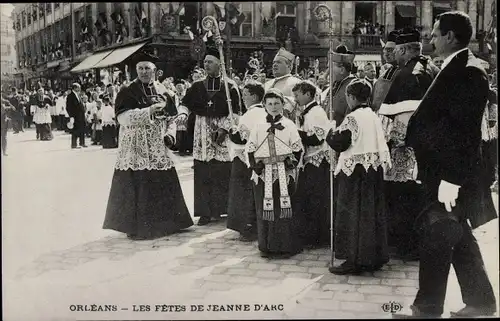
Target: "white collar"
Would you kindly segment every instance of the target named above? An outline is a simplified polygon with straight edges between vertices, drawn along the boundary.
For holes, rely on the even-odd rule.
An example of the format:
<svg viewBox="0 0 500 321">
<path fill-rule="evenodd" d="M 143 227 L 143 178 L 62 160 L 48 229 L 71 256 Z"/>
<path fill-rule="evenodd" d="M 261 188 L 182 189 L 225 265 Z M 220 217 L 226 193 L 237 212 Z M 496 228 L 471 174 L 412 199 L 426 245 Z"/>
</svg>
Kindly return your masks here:
<svg viewBox="0 0 500 321">
<path fill-rule="evenodd" d="M 445 59 L 444 60 L 441 66 L 441 70 L 443 70 L 451 61 L 455 56 L 462 52 L 466 50 L 468 50 L 467 46 L 466 48 L 461 49 L 451 54 Z"/>
<path fill-rule="evenodd" d="M 273 80 L 277 81 L 283 79 L 287 77 L 290 77 L 291 75 L 291 73 L 289 73 L 283 76 L 277 77 Z"/>
<path fill-rule="evenodd" d="M 309 106 L 317 102 L 313 99 L 311 102 L 306 105 L 305 105 L 304 109 L 308 108 Z"/>
<path fill-rule="evenodd" d="M 259 102 L 259 103 L 254 104 L 249 107 L 248 110 L 249 110 L 255 107 L 260 105 L 261 107 L 262 105 L 263 104 Z"/>
</svg>

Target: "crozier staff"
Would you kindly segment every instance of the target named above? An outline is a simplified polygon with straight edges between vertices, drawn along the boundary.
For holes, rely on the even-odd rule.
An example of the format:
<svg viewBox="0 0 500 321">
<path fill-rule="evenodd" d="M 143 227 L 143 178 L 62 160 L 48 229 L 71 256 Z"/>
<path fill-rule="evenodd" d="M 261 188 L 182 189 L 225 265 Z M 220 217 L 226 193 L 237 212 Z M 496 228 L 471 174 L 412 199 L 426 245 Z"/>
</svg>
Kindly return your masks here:
<svg viewBox="0 0 500 321">
<path fill-rule="evenodd" d="M 127 87 L 122 88 L 116 98 L 116 115 L 120 125 L 118 154 L 103 228 L 116 230 L 125 233 L 132 239 L 150 239 L 164 236 L 189 227 L 193 224 L 184 199 L 170 148 L 175 144 L 175 122 L 170 118 L 177 113 L 173 99 L 167 92 L 165 87 L 154 82 L 156 57 L 141 52 L 135 59 L 138 77 Z"/>
<path fill-rule="evenodd" d="M 187 107 L 191 113 L 196 114 L 194 133 L 193 155 L 194 159 L 194 217 L 201 217 L 197 225 L 206 225 L 213 219 L 219 219 L 221 214 L 227 213 L 227 204 L 231 171 L 231 160 L 227 145 L 229 141 L 228 132 L 231 126 L 231 122 L 224 82 L 221 72 L 221 63 L 219 51 L 212 46 L 208 46 L 204 61 L 204 65 L 207 75 L 205 79 L 195 82 L 186 92 L 181 104 Z M 240 102 L 240 96 L 237 85 L 232 81 L 228 80 L 228 86 L 231 99 L 232 114 L 241 113 L 245 111 Z"/>
</svg>

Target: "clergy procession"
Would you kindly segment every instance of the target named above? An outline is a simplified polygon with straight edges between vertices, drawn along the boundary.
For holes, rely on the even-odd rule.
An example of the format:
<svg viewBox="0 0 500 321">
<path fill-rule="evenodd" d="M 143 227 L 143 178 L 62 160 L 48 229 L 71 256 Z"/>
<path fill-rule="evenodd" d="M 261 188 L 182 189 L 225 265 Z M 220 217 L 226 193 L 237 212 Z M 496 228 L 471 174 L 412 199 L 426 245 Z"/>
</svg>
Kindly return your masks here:
<svg viewBox="0 0 500 321">
<path fill-rule="evenodd" d="M 416 318 L 439 317 L 443 314 L 448 279 L 451 267 L 455 270 L 464 303 L 463 309 L 451 313 L 452 317 L 495 316 L 497 303 L 473 230 L 498 217 L 490 191 L 497 177 L 497 92 L 480 63 L 468 48 L 472 35 L 472 24 L 468 15 L 460 10 L 439 14 L 430 37 L 434 53 L 444 61 L 438 68 L 431 57 L 423 56 L 420 31 L 410 28 L 390 31 L 383 48 L 384 65 L 377 78 L 367 76 L 376 72 L 372 65 L 364 67 L 365 77 L 359 77 L 354 63 L 356 55 L 346 44 L 335 45 L 331 36 L 325 84 L 298 75 L 294 70 L 297 57 L 283 47 L 277 51 L 272 62 L 273 79 L 262 79 L 260 62 L 252 58 L 248 74 L 241 81 L 227 74 L 225 59 L 226 45 L 215 27 L 208 43 L 202 67 L 193 73 L 193 82 L 179 96 L 167 85 L 158 81 L 158 57 L 143 48 L 133 56 L 137 78 L 123 85 L 116 94 L 96 99 L 97 120 L 92 137 L 105 147 L 118 148 L 103 227 L 123 233 L 133 241 L 158 239 L 192 227 L 220 223 L 224 218 L 228 229 L 238 232 L 240 242 L 256 242 L 260 256 L 269 260 L 289 259 L 306 249 L 328 248 L 332 252 L 328 272 L 338 275 L 355 275 L 379 271 L 392 259 L 419 262 L 419 287 L 409 315 L 393 314 L 393 318 Z M 64 95 L 67 114 L 62 122 L 71 135 L 71 148 L 86 147 L 86 114 L 79 84 L 74 84 L 70 92 Z M 192 154 L 194 177 L 194 213 L 189 212 L 176 168 L 177 158 L 173 151 L 181 155 Z M 50 98 L 41 90 L 33 99 L 33 117 L 40 140 L 51 140 Z M 213 17 L 206 16 L 202 25 L 218 25 Z M 2 102 L 2 128 L 9 107 Z"/>
</svg>

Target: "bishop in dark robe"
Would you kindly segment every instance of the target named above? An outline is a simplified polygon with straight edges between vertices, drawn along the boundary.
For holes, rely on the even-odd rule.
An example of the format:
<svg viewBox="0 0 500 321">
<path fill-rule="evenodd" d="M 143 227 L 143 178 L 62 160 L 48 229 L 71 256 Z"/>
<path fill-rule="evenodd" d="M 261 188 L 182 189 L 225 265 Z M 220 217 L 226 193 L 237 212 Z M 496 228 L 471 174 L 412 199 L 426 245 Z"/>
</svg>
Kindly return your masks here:
<svg viewBox="0 0 500 321">
<path fill-rule="evenodd" d="M 188 89 L 182 100 L 182 105 L 186 106 L 196 117 L 195 122 L 193 152 L 194 162 L 194 217 L 201 217 L 197 225 L 206 225 L 213 219 L 219 219 L 222 214 L 227 213 L 227 202 L 229 194 L 229 184 L 232 164 L 228 148 L 229 137 L 228 133 L 232 123 L 230 117 L 223 77 L 220 72 L 220 58 L 219 53 L 216 49 L 209 47 L 204 60 L 204 66 L 208 76 L 204 79 L 197 81 Z M 229 88 L 233 115 L 241 114 L 245 111 L 242 104 L 238 87 L 234 82 L 228 79 Z"/>
</svg>

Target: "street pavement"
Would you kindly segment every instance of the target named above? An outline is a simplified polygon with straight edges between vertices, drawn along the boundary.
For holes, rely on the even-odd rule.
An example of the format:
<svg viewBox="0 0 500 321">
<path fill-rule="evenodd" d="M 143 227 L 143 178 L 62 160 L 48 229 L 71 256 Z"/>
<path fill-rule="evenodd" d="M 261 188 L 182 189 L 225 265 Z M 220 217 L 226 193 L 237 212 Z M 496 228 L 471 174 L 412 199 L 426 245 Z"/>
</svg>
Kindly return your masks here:
<svg viewBox="0 0 500 321">
<path fill-rule="evenodd" d="M 391 318 L 390 310 L 408 312 L 418 287 L 418 263 L 393 260 L 380 271 L 359 276 L 335 276 L 326 270 L 330 260 L 329 249 L 308 250 L 287 260 L 269 260 L 260 257 L 256 243 L 241 243 L 236 232 L 225 229 L 225 221 L 202 227 L 194 226 L 181 233 L 151 241 L 130 241 L 122 234 L 102 228 L 117 149 L 105 150 L 97 146 L 76 150 L 70 150 L 70 135 L 54 131 L 55 139 L 48 142 L 36 141 L 33 129 L 16 135 L 9 133 L 8 157 L 2 157 L 2 243 L 4 320 L 12 321 L 39 320 L 88 320 L 267 319 L 282 319 Z M 474 231 L 481 247 L 487 269 L 498 299 L 499 278 L 498 223 L 496 219 Z M 192 157 L 181 157 L 177 167 L 188 209 L 193 213 L 193 186 Z M 463 306 L 459 287 L 452 268 L 446 298 L 445 315 Z"/>
</svg>

